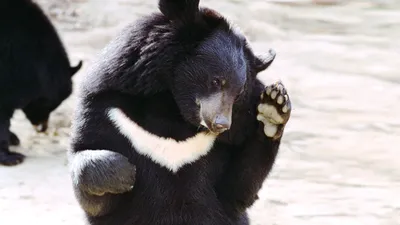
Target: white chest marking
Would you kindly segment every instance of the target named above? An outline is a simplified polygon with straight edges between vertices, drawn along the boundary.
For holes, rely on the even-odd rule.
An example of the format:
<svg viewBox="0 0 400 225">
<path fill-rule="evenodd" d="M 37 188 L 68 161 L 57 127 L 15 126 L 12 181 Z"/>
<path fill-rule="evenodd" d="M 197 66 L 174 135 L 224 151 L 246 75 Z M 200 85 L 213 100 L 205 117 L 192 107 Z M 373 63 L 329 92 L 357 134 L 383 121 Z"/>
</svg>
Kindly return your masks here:
<svg viewBox="0 0 400 225">
<path fill-rule="evenodd" d="M 203 133 L 199 133 L 183 141 L 177 141 L 171 138 L 166 138 L 157 136 L 145 130 L 129 118 L 118 108 L 111 108 L 108 112 L 108 117 L 123 135 L 127 138 L 138 153 L 147 156 L 156 163 L 167 168 L 175 173 L 186 164 L 192 163 L 208 153 L 213 146 L 216 136 L 211 134 Z"/>
</svg>

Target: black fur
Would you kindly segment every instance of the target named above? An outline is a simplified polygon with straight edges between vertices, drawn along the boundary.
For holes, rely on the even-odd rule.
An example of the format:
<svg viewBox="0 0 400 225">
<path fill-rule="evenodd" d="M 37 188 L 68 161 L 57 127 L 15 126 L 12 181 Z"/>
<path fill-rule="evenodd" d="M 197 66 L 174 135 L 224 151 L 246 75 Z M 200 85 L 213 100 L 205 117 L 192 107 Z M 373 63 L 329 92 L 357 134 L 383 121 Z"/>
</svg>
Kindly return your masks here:
<svg viewBox="0 0 400 225">
<path fill-rule="evenodd" d="M 199 0 L 189 0 L 191 1 L 183 0 L 162 0 L 164 1 L 159 1 L 159 8 L 162 14 L 164 15 L 169 19 L 175 22 L 185 23 L 190 22 L 196 19 L 196 16 L 198 16 L 199 6 Z"/>
<path fill-rule="evenodd" d="M 13 153 L 9 151 L 9 144 L 16 145 L 20 143 L 18 137 L 9 130 L 10 123 L 10 119 L 16 109 L 22 109 L 26 116 L 33 125 L 42 125 L 42 131 L 45 131 L 50 113 L 55 109 L 71 94 L 72 88 L 72 84 L 71 77 L 82 67 L 82 61 L 75 67 L 70 66 L 67 54 L 59 37 L 55 29 L 38 5 L 29 0 L 1 0 L 0 5 L 0 119 L 0 164 L 7 165 L 14 165 L 22 162 L 24 156 L 18 153 Z"/>
<path fill-rule="evenodd" d="M 243 36 L 232 30 L 228 22 L 216 12 L 206 8 L 192 9 L 199 1 L 160 1 L 161 14 L 156 13 L 126 28 L 104 51 L 81 86 L 80 99 L 73 126 L 70 156 L 71 173 L 77 199 L 86 213 L 90 225 L 118 225 L 184 225 L 248 225 L 246 210 L 257 198 L 257 194 L 274 163 L 280 142 L 266 137 L 263 131 L 263 124 L 256 120 L 256 108 L 260 101 L 260 94 L 265 88 L 256 78 L 258 72 L 266 69 L 273 62 L 275 55 L 272 51 L 266 59 L 255 56 Z M 183 140 L 206 128 L 200 126 L 199 111 L 196 98 L 222 92 L 230 99 L 234 99 L 231 128 L 221 134 L 209 154 L 192 163 L 183 167 L 175 174 L 155 163 L 145 156 L 138 154 L 128 141 L 114 126 L 106 116 L 108 107 L 119 107 L 133 120 L 150 132 L 160 136 Z M 119 155 L 121 165 L 118 174 L 128 179 L 121 181 L 115 179 L 116 168 L 109 167 L 108 158 L 103 157 L 104 149 Z M 128 185 L 135 185 L 131 191 L 115 194 L 116 190 L 126 190 Z M 135 180 L 126 174 L 127 171 L 136 171 Z M 93 194 L 93 189 L 107 194 L 101 195 Z M 216 79 L 226 81 L 225 85 L 220 86 Z M 127 166 L 125 157 L 132 163 Z"/>
</svg>

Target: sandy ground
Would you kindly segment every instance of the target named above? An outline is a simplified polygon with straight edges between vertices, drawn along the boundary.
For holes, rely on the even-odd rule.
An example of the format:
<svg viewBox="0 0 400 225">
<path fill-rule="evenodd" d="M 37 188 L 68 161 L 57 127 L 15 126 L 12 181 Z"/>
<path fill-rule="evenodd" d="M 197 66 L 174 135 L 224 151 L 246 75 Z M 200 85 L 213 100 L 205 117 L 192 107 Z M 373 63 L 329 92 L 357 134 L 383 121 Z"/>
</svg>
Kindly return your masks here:
<svg viewBox="0 0 400 225">
<path fill-rule="evenodd" d="M 296 4 L 288 0 L 261 1 L 227 0 L 214 1 L 204 0 L 202 4 L 218 9 L 240 26 L 252 42 L 257 52 L 266 52 L 270 46 L 277 51 L 278 57 L 269 70 L 264 72 L 259 77 L 268 83 L 280 79 L 286 84 L 293 102 L 294 109 L 283 140 L 281 151 L 273 171 L 260 193 L 260 199 L 250 210 L 253 225 L 331 225 L 400 225 L 400 170 L 397 146 L 400 142 L 400 77 L 398 67 L 400 63 L 400 2 L 395 0 L 377 1 L 341 1 L 342 5 L 318 6 L 308 4 L 306 0 L 298 0 Z M 73 196 L 66 164 L 66 156 L 70 119 L 73 112 L 75 95 L 71 97 L 52 114 L 49 133 L 45 135 L 36 134 L 19 111 L 12 120 L 12 128 L 22 140 L 22 146 L 14 149 L 27 155 L 26 163 L 12 168 L 0 167 L 0 225 L 38 224 L 83 225 L 82 214 Z M 38 0 L 55 24 L 68 50 L 73 65 L 80 59 L 84 60 L 84 67 L 74 79 L 76 84 L 100 49 L 126 24 L 155 9 L 156 0 Z"/>
</svg>

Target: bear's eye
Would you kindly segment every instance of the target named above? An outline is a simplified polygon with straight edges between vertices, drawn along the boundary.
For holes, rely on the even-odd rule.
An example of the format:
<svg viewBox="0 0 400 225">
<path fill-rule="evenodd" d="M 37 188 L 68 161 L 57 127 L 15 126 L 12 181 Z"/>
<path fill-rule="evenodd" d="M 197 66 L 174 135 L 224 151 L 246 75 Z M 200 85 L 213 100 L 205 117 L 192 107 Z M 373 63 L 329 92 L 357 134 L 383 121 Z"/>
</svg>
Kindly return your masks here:
<svg viewBox="0 0 400 225">
<path fill-rule="evenodd" d="M 223 86 L 225 83 L 225 81 L 218 78 L 214 78 L 212 81 L 212 85 L 219 88 Z"/>
<path fill-rule="evenodd" d="M 214 86 L 218 87 L 222 84 L 221 83 L 220 79 L 216 78 L 212 80 L 213 87 Z"/>
</svg>

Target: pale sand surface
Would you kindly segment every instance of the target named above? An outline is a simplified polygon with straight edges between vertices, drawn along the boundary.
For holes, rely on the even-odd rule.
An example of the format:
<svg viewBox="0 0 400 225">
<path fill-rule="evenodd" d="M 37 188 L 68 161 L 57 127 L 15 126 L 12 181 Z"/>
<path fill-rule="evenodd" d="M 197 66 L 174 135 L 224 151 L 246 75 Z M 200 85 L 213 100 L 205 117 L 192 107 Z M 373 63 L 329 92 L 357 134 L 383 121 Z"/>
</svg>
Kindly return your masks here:
<svg viewBox="0 0 400 225">
<path fill-rule="evenodd" d="M 260 193 L 260 199 L 250 210 L 253 225 L 400 225 L 400 169 L 399 160 L 400 124 L 400 2 L 395 0 L 377 1 L 345 1 L 335 6 L 312 6 L 304 0 L 295 1 L 229 0 L 212 1 L 206 0 L 201 3 L 218 9 L 241 27 L 253 43 L 256 52 L 266 52 L 270 46 L 277 51 L 278 57 L 269 70 L 259 75 L 267 84 L 281 78 L 290 92 L 294 107 L 275 167 Z M 0 167 L 0 225 L 47 224 L 83 225 L 82 214 L 74 198 L 67 169 L 65 152 L 68 145 L 68 134 L 75 96 L 71 96 L 52 116 L 49 135 L 37 135 L 19 111 L 12 120 L 12 130 L 18 134 L 23 146 L 13 149 L 29 156 L 23 164 L 12 168 Z M 84 60 L 84 67 L 74 79 L 77 84 L 96 55 L 121 28 L 138 17 L 156 9 L 154 0 L 38 0 L 57 26 L 74 65 L 80 59 Z"/>
</svg>

